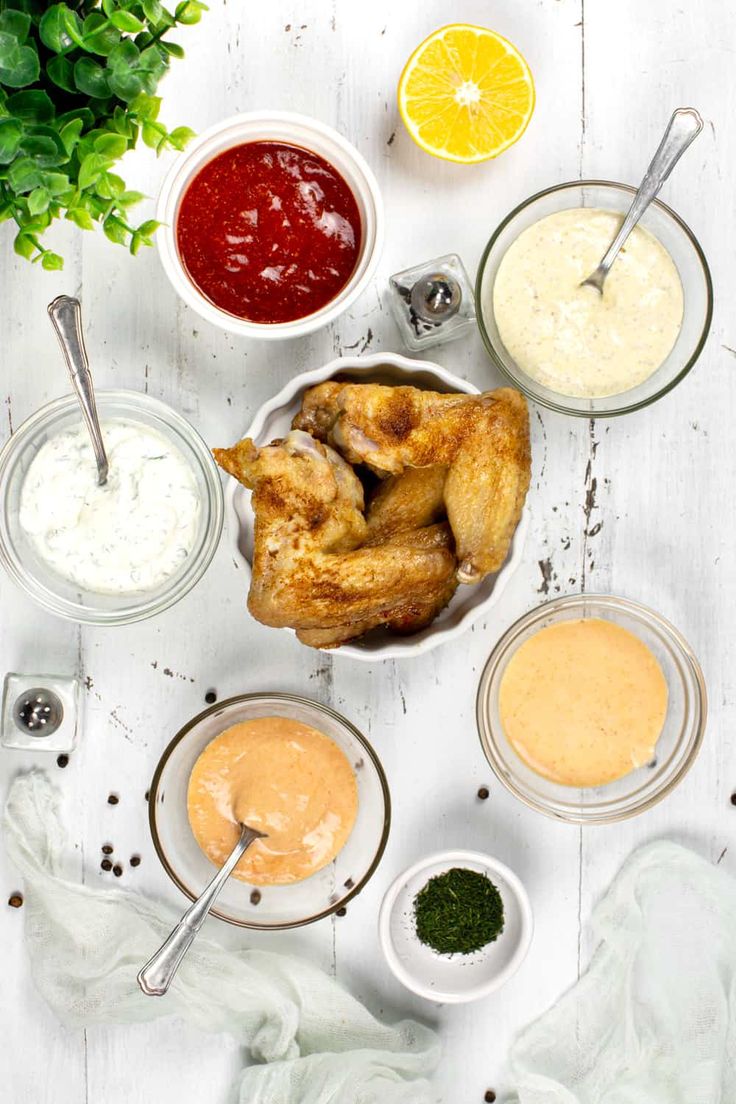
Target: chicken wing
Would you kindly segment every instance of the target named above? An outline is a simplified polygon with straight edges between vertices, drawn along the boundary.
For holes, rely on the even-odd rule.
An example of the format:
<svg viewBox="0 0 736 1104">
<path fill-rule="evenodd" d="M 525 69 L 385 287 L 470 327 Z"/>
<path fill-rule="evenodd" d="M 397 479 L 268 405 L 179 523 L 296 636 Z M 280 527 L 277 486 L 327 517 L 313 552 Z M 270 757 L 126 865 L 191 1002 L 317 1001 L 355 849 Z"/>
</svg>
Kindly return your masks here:
<svg viewBox="0 0 736 1104">
<path fill-rule="evenodd" d="M 259 449 L 248 439 L 228 450 L 214 450 L 219 464 L 253 491 L 252 503 L 255 516 L 253 570 L 248 606 L 256 620 L 272 626 L 322 630 L 359 623 L 387 623 L 393 615 L 398 617 L 416 598 L 434 594 L 453 579 L 456 563 L 446 535 L 359 548 L 367 536 L 362 486 L 349 465 L 331 449 L 298 430 L 284 440 Z"/>
<path fill-rule="evenodd" d="M 502 566 L 521 515 L 530 480 L 530 449 L 527 407 L 523 396 L 513 389 L 505 388 L 494 393 L 494 401 L 485 407 L 483 416 L 461 442 L 448 472 L 444 487 L 444 498 L 449 521 L 455 537 L 459 582 L 475 583 L 491 572 L 497 572 Z"/>
<path fill-rule="evenodd" d="M 368 531 L 367 543 L 379 543 L 388 535 L 420 528 L 437 522 L 445 513 L 443 492 L 447 470 L 442 464 L 424 468 L 407 468 L 402 474 L 385 479 L 378 487 L 370 501 L 366 515 Z"/>
<path fill-rule="evenodd" d="M 372 618 L 324 629 L 311 629 L 297 630 L 297 636 L 303 644 L 318 648 L 334 648 L 379 627 L 385 627 L 394 632 L 405 635 L 417 632 L 432 622 L 451 599 L 457 587 L 457 581 L 454 571 L 445 579 L 439 579 L 422 592 L 408 598 L 405 603 L 389 612 L 379 610 Z M 405 546 L 430 548 L 435 547 L 452 548 L 453 538 L 449 527 L 446 523 L 427 527 L 408 533 L 401 533 L 387 539 L 395 547 Z"/>
<path fill-rule="evenodd" d="M 364 463 L 381 475 L 399 474 L 407 467 L 422 467 L 450 462 L 461 439 L 482 407 L 482 397 L 464 394 L 442 394 L 406 386 L 395 387 L 376 384 L 342 384 L 329 381 L 306 391 L 302 409 L 293 422 L 293 428 L 304 430 L 331 444 L 351 463 Z"/>
</svg>

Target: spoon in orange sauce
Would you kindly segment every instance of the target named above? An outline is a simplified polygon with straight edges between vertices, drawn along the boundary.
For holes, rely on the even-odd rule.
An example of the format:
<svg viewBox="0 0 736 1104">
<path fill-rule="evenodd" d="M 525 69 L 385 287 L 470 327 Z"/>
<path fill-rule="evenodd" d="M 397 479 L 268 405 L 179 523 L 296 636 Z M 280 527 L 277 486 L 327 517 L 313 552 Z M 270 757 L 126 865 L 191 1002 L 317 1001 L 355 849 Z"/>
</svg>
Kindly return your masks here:
<svg viewBox="0 0 736 1104">
<path fill-rule="evenodd" d="M 168 990 L 179 967 L 229 876 L 242 856 L 251 844 L 260 838 L 267 838 L 267 834 L 245 824 L 241 824 L 240 836 L 234 848 L 218 872 L 203 892 L 184 914 L 167 939 L 136 976 L 139 986 L 146 995 L 153 996 L 164 995 Z"/>
</svg>

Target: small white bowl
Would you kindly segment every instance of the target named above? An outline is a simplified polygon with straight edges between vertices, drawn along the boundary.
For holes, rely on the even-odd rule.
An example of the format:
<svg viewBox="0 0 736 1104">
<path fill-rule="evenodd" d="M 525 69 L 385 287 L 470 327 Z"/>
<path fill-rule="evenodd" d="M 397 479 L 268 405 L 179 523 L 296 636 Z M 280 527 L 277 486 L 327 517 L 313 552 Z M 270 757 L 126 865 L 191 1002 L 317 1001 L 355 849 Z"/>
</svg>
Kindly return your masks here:
<svg viewBox="0 0 736 1104">
<path fill-rule="evenodd" d="M 180 297 L 203 318 L 225 330 L 239 335 L 270 340 L 301 337 L 331 323 L 357 299 L 373 277 L 382 250 L 384 235 L 384 211 L 378 184 L 372 170 L 356 148 L 331 127 L 303 115 L 281 111 L 246 113 L 227 118 L 200 134 L 175 161 L 164 181 L 159 195 L 156 218 L 163 224 L 157 235 L 158 249 L 165 272 Z M 227 149 L 252 141 L 275 141 L 294 145 L 314 152 L 333 165 L 350 187 L 359 208 L 363 232 L 361 253 L 352 276 L 337 296 L 319 310 L 305 317 L 282 323 L 264 324 L 242 319 L 216 307 L 193 283 L 180 258 L 176 242 L 176 223 L 180 201 L 190 182 L 206 163 Z"/>
<path fill-rule="evenodd" d="M 497 990 L 518 970 L 528 951 L 533 933 L 533 914 L 528 896 L 518 877 L 501 862 L 481 852 L 459 850 L 440 852 L 419 861 L 395 880 L 384 897 L 379 916 L 379 932 L 382 949 L 391 971 L 404 986 L 421 997 L 437 1003 L 459 1004 L 478 1000 Z M 504 929 L 495 942 L 470 955 L 441 955 L 419 942 L 415 932 L 414 898 L 431 878 L 455 867 L 461 867 L 487 875 L 500 892 L 504 907 Z"/>
<path fill-rule="evenodd" d="M 412 386 L 444 392 L 479 393 L 475 386 L 431 362 L 415 360 L 393 353 L 377 353 L 361 357 L 339 358 L 322 367 L 296 376 L 276 395 L 262 406 L 243 435 L 261 446 L 288 433 L 294 416 L 300 410 L 303 394 L 307 389 L 332 377 L 339 376 L 360 381 Z M 404 637 L 377 630 L 356 641 L 331 650 L 330 654 L 371 662 L 417 656 L 457 638 L 495 604 L 520 561 L 528 527 L 528 508 L 525 509 L 513 539 L 507 560 L 498 573 L 473 586 L 461 585 L 448 605 L 428 627 L 413 635 Z M 250 492 L 232 478 L 226 490 L 226 502 L 239 521 L 235 533 L 236 553 L 244 560 L 249 584 L 252 555 L 254 517 L 250 502 Z"/>
</svg>

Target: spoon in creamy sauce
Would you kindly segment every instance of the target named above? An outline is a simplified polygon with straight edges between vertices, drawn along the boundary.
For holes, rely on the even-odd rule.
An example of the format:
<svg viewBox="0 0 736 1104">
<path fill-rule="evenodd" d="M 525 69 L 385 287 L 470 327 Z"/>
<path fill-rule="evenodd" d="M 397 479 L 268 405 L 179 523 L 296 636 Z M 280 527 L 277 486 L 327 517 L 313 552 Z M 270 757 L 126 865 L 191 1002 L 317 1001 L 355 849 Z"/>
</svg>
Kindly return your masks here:
<svg viewBox="0 0 736 1104">
<path fill-rule="evenodd" d="M 98 473 L 98 485 L 105 486 L 108 475 L 108 462 L 98 416 L 92 378 L 81 325 L 81 305 L 78 299 L 61 294 L 49 304 L 47 310 L 65 358 L 72 384 L 77 395 L 92 442 Z"/>
<path fill-rule="evenodd" d="M 137 975 L 138 984 L 144 994 L 151 996 L 164 995 L 168 990 L 179 967 L 236 864 L 251 844 L 259 839 L 267 838 L 267 834 L 242 823 L 238 841 L 221 868 L 200 896 L 187 910 L 162 946 L 155 953 Z"/>
<path fill-rule="evenodd" d="M 660 144 L 647 170 L 626 216 L 610 245 L 596 269 L 582 282 L 581 287 L 593 287 L 602 295 L 605 281 L 614 262 L 628 237 L 662 187 L 678 160 L 703 128 L 702 118 L 695 108 L 679 108 L 673 113 Z"/>
</svg>

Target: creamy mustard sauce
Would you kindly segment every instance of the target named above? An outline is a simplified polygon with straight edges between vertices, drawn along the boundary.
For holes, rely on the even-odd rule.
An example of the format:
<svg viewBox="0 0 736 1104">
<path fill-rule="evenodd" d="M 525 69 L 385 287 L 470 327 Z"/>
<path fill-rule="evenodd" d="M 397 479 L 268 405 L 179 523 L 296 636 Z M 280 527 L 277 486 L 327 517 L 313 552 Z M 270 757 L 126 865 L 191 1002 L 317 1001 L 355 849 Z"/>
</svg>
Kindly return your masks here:
<svg viewBox="0 0 736 1104">
<path fill-rule="evenodd" d="M 500 263 L 493 290 L 493 310 L 502 342 L 520 369 L 535 381 L 562 395 L 593 398 L 619 394 L 643 383 L 660 367 L 674 346 L 683 319 L 683 291 L 677 268 L 669 253 L 651 233 L 636 226 L 608 274 L 602 296 L 595 288 L 579 286 L 599 263 L 623 220 L 619 213 L 599 209 L 577 208 L 550 214 L 523 231 L 510 246 Z"/>
<path fill-rule="evenodd" d="M 101 425 L 109 466 L 108 480 L 104 486 L 98 486 L 96 465 L 87 427 L 58 434 L 44 443 L 31 463 L 22 485 L 19 515 L 20 526 L 30 538 L 40 557 L 58 574 L 87 591 L 118 595 L 154 589 L 182 567 L 196 542 L 200 506 L 194 473 L 181 452 L 160 434 L 143 423 L 110 422 Z"/>
<path fill-rule="evenodd" d="M 255 841 L 236 866 L 233 876 L 255 885 L 288 884 L 305 879 L 331 862 L 346 843 L 357 817 L 358 799 L 356 777 L 344 753 L 330 738 L 303 723 L 283 717 L 271 716 L 244 722 L 231 727 L 209 743 L 195 763 L 189 782 L 187 803 L 190 826 L 199 845 L 215 866 L 221 866 L 237 842 L 242 822 L 267 834 L 268 838 Z"/>
<path fill-rule="evenodd" d="M 521 645 L 510 660 L 500 683 L 499 706 L 502 728 L 515 751 L 532 770 L 555 783 L 577 787 L 595 787 L 612 781 L 651 761 L 666 717 L 669 688 L 655 655 L 637 636 L 613 622 L 597 619 L 565 621 L 540 630 Z"/>
</svg>

